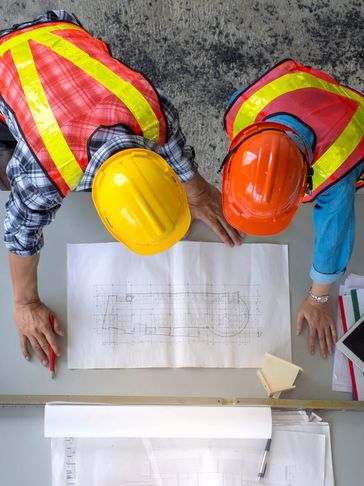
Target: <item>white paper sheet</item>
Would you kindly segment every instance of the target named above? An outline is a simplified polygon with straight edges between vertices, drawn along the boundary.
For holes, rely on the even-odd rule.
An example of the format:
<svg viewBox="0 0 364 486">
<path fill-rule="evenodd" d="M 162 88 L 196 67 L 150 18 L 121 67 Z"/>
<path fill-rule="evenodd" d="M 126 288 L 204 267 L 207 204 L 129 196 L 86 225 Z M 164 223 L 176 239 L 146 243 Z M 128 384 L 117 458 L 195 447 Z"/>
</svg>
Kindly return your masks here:
<svg viewBox="0 0 364 486">
<path fill-rule="evenodd" d="M 162 254 L 146 257 L 135 255 L 118 243 L 75 245 L 68 245 L 68 364 L 69 368 L 162 367 L 259 367 L 266 351 L 291 361 L 290 319 L 287 245 L 247 244 L 230 249 L 219 243 L 181 242 Z"/>
<path fill-rule="evenodd" d="M 329 427 L 327 423 L 309 421 L 307 414 L 301 411 L 279 412 L 268 413 L 267 407 L 250 407 L 120 406 L 65 404 L 47 404 L 45 417 L 46 431 L 62 435 L 68 431 L 79 435 L 88 434 L 90 438 L 74 437 L 52 439 L 52 486 L 186 486 L 250 486 L 260 484 L 276 486 L 334 486 Z M 256 428 L 250 437 L 259 437 L 260 420 L 272 424 L 273 419 L 272 444 L 265 478 L 258 483 L 257 478 L 266 439 L 213 438 L 214 429 L 219 437 L 226 437 L 227 429 L 231 434 L 233 422 L 238 430 L 241 423 L 252 422 Z M 135 428 L 127 427 L 133 438 L 116 438 L 117 433 L 125 434 L 125 430 L 117 424 L 115 431 L 111 430 L 108 416 L 121 422 L 135 422 Z M 201 411 L 208 426 L 210 439 L 188 438 L 189 433 L 196 437 L 195 427 L 200 428 Z M 148 438 L 145 434 L 149 429 L 148 417 L 157 423 L 156 430 L 161 429 L 159 438 Z M 168 438 L 168 433 L 178 433 L 182 428 L 184 438 Z M 113 409 L 125 412 L 118 416 L 112 413 Z M 226 428 L 221 435 L 220 419 Z M 254 409 L 263 415 L 250 415 Z M 142 432 L 143 437 L 137 438 L 137 432 Z M 91 406 L 97 411 L 96 415 L 90 410 Z M 174 414 L 175 424 L 169 420 Z M 98 438 L 92 438 L 91 434 L 98 434 Z M 139 416 L 132 415 L 139 410 Z M 214 415 L 218 409 L 220 416 Z M 106 438 L 110 433 L 115 436 Z M 191 412 L 186 415 L 187 408 Z"/>
<path fill-rule="evenodd" d="M 325 436 L 321 434 L 309 434 L 298 432 L 276 431 L 273 435 L 265 478 L 258 483 L 257 478 L 265 444 L 265 440 L 209 439 L 77 439 L 76 438 L 52 439 L 52 456 L 53 486 L 120 486 L 251 486 L 261 484 L 272 486 L 324 486 L 325 456 Z"/>
<path fill-rule="evenodd" d="M 267 407 L 239 407 L 205 406 L 171 406 L 149 405 L 110 405 L 63 404 L 52 403 L 45 406 L 45 437 L 105 437 L 121 438 L 125 437 L 184 438 L 264 438 L 270 438 L 272 433 L 272 426 L 271 409 Z"/>
<path fill-rule="evenodd" d="M 333 373 L 332 384 L 332 390 L 335 391 L 348 392 L 352 392 L 352 387 L 348 363 L 346 356 L 342 352 L 335 348 L 334 357 Z M 337 331 L 337 339 L 339 339 L 344 335 L 341 313 L 338 305 L 336 329 Z M 340 288 L 340 295 L 345 295 L 341 291 L 342 289 Z"/>
<path fill-rule="evenodd" d="M 301 432 L 306 433 L 325 435 L 325 456 L 324 479 L 324 486 L 335 486 L 334 476 L 331 443 L 329 423 L 320 421 L 321 419 L 317 416 L 319 420 L 309 421 L 307 413 L 303 411 L 292 411 L 288 412 L 280 411 L 273 411 L 272 415 L 273 427 L 274 432 L 275 431 Z"/>
</svg>

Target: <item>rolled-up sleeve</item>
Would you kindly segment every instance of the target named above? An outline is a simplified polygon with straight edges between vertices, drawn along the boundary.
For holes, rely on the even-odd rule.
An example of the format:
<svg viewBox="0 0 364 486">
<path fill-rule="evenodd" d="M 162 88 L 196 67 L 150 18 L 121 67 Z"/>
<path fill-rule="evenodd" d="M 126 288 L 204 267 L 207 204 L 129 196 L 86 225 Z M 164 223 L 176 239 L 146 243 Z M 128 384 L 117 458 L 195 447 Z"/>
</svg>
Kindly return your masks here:
<svg viewBox="0 0 364 486">
<path fill-rule="evenodd" d="M 43 228 L 54 220 L 56 212 L 62 204 L 63 198 L 55 186 L 46 175 L 40 166 L 32 157 L 23 141 L 19 142 L 9 163 L 6 171 L 11 190 L 6 206 L 6 211 L 4 223 L 4 241 L 7 248 L 12 253 L 23 256 L 29 256 L 39 253 L 43 245 Z"/>
<path fill-rule="evenodd" d="M 27 198 L 23 199 L 17 191 L 13 189 L 6 204 L 6 214 L 4 224 L 5 233 L 4 238 L 5 244 L 8 250 L 13 253 L 22 256 L 30 256 L 39 253 L 44 244 L 43 231 L 43 227 L 49 224 L 54 220 L 56 212 L 60 205 L 53 208 L 40 210 L 35 209 L 34 205 L 29 207 Z M 38 198 L 37 203 L 42 204 L 42 200 Z"/>
</svg>

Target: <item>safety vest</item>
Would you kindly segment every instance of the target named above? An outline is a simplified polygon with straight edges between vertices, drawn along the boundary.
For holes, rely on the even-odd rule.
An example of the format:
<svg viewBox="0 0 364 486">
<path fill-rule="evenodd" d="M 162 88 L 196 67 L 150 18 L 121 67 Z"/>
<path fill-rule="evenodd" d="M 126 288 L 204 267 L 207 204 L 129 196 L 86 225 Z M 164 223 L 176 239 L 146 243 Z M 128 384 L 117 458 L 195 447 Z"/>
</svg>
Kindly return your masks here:
<svg viewBox="0 0 364 486">
<path fill-rule="evenodd" d="M 342 177 L 360 162 L 364 155 L 364 96 L 352 89 L 341 85 L 325 72 L 304 66 L 292 60 L 286 60 L 271 69 L 255 82 L 234 101 L 225 114 L 225 128 L 231 140 L 243 129 L 256 122 L 263 121 L 275 115 L 286 113 L 296 117 L 311 128 L 315 135 L 315 144 L 313 154 L 313 166 L 312 191 L 306 195 L 304 201 L 310 201 L 326 188 Z M 357 182 L 357 188 L 364 185 L 363 174 Z"/>
<path fill-rule="evenodd" d="M 78 25 L 62 22 L 50 22 L 18 30 L 0 38 L 0 95 L 13 112 L 20 131 L 29 147 L 45 171 L 64 196 L 78 186 L 89 160 L 88 151 L 88 142 L 93 133 L 102 126 L 124 125 L 134 133 L 161 144 L 166 140 L 166 123 L 156 91 L 142 74 L 129 68 L 111 56 L 105 43 L 93 37 Z"/>
</svg>

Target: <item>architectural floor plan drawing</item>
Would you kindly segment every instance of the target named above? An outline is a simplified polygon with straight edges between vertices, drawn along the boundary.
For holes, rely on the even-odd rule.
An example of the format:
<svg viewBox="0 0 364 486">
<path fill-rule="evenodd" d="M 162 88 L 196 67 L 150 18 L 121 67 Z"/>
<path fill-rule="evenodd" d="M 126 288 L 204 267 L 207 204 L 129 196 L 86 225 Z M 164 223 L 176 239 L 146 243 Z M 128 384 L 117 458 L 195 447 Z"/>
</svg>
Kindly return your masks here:
<svg viewBox="0 0 364 486">
<path fill-rule="evenodd" d="M 217 343 L 249 343 L 251 334 L 259 338 L 264 330 L 260 325 L 261 301 L 258 285 L 250 295 L 245 285 L 231 289 L 229 285 L 221 286 L 214 285 L 202 286 L 181 285 L 172 287 L 171 285 L 135 285 L 131 283 L 126 285 L 95 285 L 95 300 L 94 298 L 96 331 L 102 344 L 135 343 L 139 342 L 184 341 L 188 343 L 196 342 Z"/>
<path fill-rule="evenodd" d="M 265 440 L 241 440 L 221 439 L 217 440 L 191 439 L 98 439 L 66 438 L 52 439 L 53 486 L 86 486 L 92 485 L 129 486 L 257 486 L 261 484 L 272 486 L 324 486 L 325 435 L 305 433 L 274 432 L 272 440 L 272 447 L 269 457 L 269 463 L 265 479 L 259 482 L 257 478 Z"/>
<path fill-rule="evenodd" d="M 290 360 L 290 326 L 287 247 L 283 245 L 259 244 L 247 244 L 231 249 L 219 243 L 181 242 L 162 254 L 145 257 L 134 254 L 118 243 L 76 245 L 68 246 L 68 364 L 70 368 L 211 367 L 260 367 L 265 350 Z"/>
</svg>

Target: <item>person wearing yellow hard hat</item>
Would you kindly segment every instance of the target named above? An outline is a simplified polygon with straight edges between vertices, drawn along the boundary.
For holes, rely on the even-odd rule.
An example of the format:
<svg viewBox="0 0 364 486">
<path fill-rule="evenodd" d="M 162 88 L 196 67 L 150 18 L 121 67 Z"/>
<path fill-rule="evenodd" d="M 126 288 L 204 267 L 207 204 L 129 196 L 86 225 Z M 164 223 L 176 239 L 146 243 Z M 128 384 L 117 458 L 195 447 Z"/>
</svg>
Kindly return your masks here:
<svg viewBox="0 0 364 486">
<path fill-rule="evenodd" d="M 240 243 L 239 233 L 227 223 L 222 213 L 220 192 L 204 180 L 198 172 L 193 150 L 186 142 L 180 127 L 177 111 L 165 95 L 157 91 L 141 73 L 133 70 L 112 56 L 105 44 L 88 33 L 74 16 L 62 11 L 49 11 L 34 20 L 0 31 L 0 188 L 8 188 L 11 192 L 6 206 L 5 243 L 9 251 L 9 262 L 14 291 L 14 314 L 24 358 L 30 359 L 29 344 L 41 362 L 47 366 L 49 346 L 58 356 L 61 351 L 56 337 L 63 334 L 56 316 L 53 331 L 50 322 L 51 311 L 40 299 L 37 286 L 37 268 L 43 241 L 42 228 L 53 221 L 56 212 L 70 191 L 92 190 L 92 197 L 99 216 L 112 235 L 131 250 L 142 255 L 150 255 L 168 249 L 185 235 L 192 219 L 202 219 L 230 246 Z"/>
<path fill-rule="evenodd" d="M 115 154 L 104 162 L 97 172 L 93 181 L 92 196 L 95 206 L 100 217 L 106 227 L 114 237 L 134 252 L 143 255 L 151 255 L 166 250 L 185 236 L 191 223 L 191 219 L 186 192 L 175 173 L 161 156 L 152 151 L 138 148 L 124 150 Z"/>
<path fill-rule="evenodd" d="M 223 162 L 223 211 L 228 222 L 239 231 L 254 235 L 272 235 L 285 229 L 292 220 L 301 203 L 315 201 L 314 212 L 315 238 L 311 271 L 312 286 L 298 312 L 296 324 L 297 335 L 301 333 L 305 322 L 309 325 L 309 352 L 314 353 L 317 338 L 322 358 L 332 354 L 336 337 L 335 321 L 330 301 L 330 288 L 344 273 L 353 249 L 355 222 L 354 200 L 355 191 L 364 185 L 364 96 L 358 92 L 340 84 L 327 73 L 298 63 L 292 60 L 285 60 L 267 71 L 257 81 L 233 94 L 225 115 L 225 127 L 231 142 L 229 151 Z"/>
</svg>

